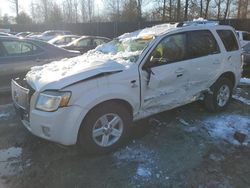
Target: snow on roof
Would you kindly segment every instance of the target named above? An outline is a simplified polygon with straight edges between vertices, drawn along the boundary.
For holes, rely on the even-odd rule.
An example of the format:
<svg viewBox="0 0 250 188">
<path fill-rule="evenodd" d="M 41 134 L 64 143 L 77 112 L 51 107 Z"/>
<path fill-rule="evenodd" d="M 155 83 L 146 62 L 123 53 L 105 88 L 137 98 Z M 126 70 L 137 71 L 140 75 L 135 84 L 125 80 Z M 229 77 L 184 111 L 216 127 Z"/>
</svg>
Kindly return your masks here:
<svg viewBox="0 0 250 188">
<path fill-rule="evenodd" d="M 162 24 L 153 26 L 154 27 L 149 27 L 139 30 L 130 33 L 126 33 L 118 37 L 119 40 L 135 40 L 141 38 L 143 38 L 149 36 L 157 36 L 167 32 L 171 30 L 172 30 L 177 27 L 178 23 L 173 24 L 167 23 L 166 24 Z"/>
<path fill-rule="evenodd" d="M 203 25 L 207 25 L 212 26 L 219 25 L 219 22 L 217 21 L 211 21 L 201 18 L 197 18 L 199 19 L 193 19 L 193 21 L 187 21 L 183 23 L 183 26 L 192 26 Z"/>
</svg>

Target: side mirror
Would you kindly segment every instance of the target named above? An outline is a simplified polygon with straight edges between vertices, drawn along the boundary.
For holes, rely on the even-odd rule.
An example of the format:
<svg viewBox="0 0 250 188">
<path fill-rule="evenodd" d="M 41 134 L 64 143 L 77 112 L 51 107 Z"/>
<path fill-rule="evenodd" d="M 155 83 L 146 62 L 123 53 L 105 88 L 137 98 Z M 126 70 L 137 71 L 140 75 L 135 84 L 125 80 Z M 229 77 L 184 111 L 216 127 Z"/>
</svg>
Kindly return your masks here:
<svg viewBox="0 0 250 188">
<path fill-rule="evenodd" d="M 155 59 L 152 55 L 149 60 L 146 62 L 142 68 L 142 70 L 144 70 L 148 72 L 151 72 L 148 70 L 150 70 L 157 61 L 156 62 L 156 57 Z"/>
</svg>

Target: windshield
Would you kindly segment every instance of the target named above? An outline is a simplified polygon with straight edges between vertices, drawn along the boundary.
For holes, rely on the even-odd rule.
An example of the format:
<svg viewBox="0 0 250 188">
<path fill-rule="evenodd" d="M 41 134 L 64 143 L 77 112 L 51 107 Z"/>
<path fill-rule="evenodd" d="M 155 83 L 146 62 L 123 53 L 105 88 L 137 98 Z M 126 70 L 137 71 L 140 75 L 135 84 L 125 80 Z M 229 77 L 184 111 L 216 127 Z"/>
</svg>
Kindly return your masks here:
<svg viewBox="0 0 250 188">
<path fill-rule="evenodd" d="M 144 38 L 135 39 L 123 40 L 115 39 L 110 42 L 109 42 L 98 47 L 96 50 L 106 54 L 110 53 L 114 54 L 126 52 L 141 52 L 146 48 L 149 43 L 153 38 L 154 37 L 149 37 L 151 38 L 142 39 Z"/>
</svg>

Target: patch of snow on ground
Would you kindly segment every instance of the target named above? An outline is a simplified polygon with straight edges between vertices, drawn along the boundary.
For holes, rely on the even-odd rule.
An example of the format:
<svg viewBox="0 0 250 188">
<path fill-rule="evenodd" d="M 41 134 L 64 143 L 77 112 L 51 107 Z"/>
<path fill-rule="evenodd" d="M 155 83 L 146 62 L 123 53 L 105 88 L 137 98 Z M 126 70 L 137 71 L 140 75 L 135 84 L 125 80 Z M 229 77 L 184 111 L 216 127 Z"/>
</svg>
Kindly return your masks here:
<svg viewBox="0 0 250 188">
<path fill-rule="evenodd" d="M 155 173 L 158 167 L 155 164 L 156 156 L 154 152 L 145 147 L 140 144 L 137 144 L 130 146 L 120 150 L 114 153 L 113 157 L 116 159 L 118 167 L 119 166 L 120 166 L 132 164 L 136 163 L 137 164 L 137 168 L 133 177 L 133 181 L 137 181 L 142 178 L 143 182 L 148 182 L 153 174 L 154 173 Z"/>
<path fill-rule="evenodd" d="M 233 95 L 233 98 L 247 105 L 250 105 L 250 100 L 243 97 L 237 95 Z"/>
<path fill-rule="evenodd" d="M 3 105 L 0 105 L 0 120 L 7 120 L 11 118 L 16 114 L 14 109 L 13 104 L 7 104 Z"/>
<path fill-rule="evenodd" d="M 213 116 L 207 118 L 203 120 L 205 127 L 208 131 L 211 136 L 217 139 L 221 139 L 235 145 L 239 145 L 240 143 L 236 140 L 234 138 L 234 134 L 236 131 L 246 135 L 246 138 L 243 144 L 247 144 L 250 143 L 250 117 L 248 117 L 236 114 L 223 114 L 219 115 Z"/>
<path fill-rule="evenodd" d="M 241 78 L 240 80 L 240 84 L 243 84 L 250 85 L 250 78 Z"/>
<path fill-rule="evenodd" d="M 150 177 L 152 175 L 149 169 L 145 168 L 141 166 L 140 165 L 137 169 L 136 175 L 137 174 L 138 176 L 145 177 Z"/>
<path fill-rule="evenodd" d="M 6 176 L 13 175 L 21 171 L 22 170 L 20 164 L 18 164 L 21 160 L 20 158 L 22 154 L 22 148 L 18 147 L 11 147 L 7 149 L 1 149 L 0 152 L 0 175 L 2 176 Z"/>
</svg>

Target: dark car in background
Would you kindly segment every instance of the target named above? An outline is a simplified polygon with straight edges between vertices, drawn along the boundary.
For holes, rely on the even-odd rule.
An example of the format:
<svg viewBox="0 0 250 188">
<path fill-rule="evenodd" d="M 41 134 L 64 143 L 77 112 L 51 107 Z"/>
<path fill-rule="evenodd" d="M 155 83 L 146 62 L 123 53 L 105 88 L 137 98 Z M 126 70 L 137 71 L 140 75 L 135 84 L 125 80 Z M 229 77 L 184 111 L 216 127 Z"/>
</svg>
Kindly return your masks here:
<svg viewBox="0 0 250 188">
<path fill-rule="evenodd" d="M 76 52 L 71 52 L 64 49 L 59 48 L 53 45 L 40 41 L 29 39 L 22 39 L 14 37 L 0 37 L 0 93 L 5 92 L 10 92 L 10 83 L 12 78 L 14 78 L 25 75 L 31 67 L 48 63 L 55 60 L 59 60 L 63 58 L 68 58 L 80 55 L 80 53 Z"/>
<path fill-rule="evenodd" d="M 81 37 L 77 35 L 61 35 L 63 36 L 58 36 L 48 41 L 48 43 L 55 45 L 59 47 L 62 45 L 66 45 L 79 38 Z"/>
<path fill-rule="evenodd" d="M 242 53 L 243 57 L 243 71 L 242 75 L 243 77 L 247 77 L 250 78 L 250 43 L 249 43 L 244 46 L 243 47 L 243 55 Z"/>
<path fill-rule="evenodd" d="M 109 38 L 94 36 L 84 36 L 80 38 L 73 41 L 67 45 L 61 47 L 65 48 L 63 49 L 78 51 L 82 54 L 90 50 L 95 48 L 99 45 L 109 42 L 110 40 Z"/>
</svg>

